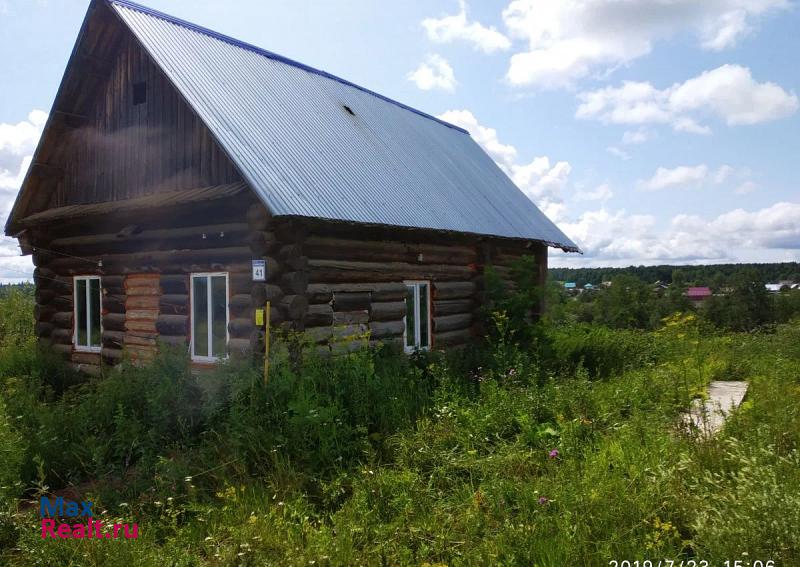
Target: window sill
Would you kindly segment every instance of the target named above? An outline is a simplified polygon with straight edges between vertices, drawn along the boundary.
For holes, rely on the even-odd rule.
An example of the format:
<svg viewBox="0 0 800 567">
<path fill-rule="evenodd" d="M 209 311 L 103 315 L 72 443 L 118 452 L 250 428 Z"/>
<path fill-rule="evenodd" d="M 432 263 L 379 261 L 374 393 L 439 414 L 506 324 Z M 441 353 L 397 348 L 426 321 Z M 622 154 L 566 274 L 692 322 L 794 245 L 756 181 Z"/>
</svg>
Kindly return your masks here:
<svg viewBox="0 0 800 567">
<path fill-rule="evenodd" d="M 413 354 L 419 352 L 426 352 L 430 351 L 431 346 L 427 346 L 425 347 L 404 347 L 404 352 L 407 354 Z"/>
<path fill-rule="evenodd" d="M 217 363 L 225 359 L 218 357 L 209 357 L 195 356 L 191 356 L 191 361 L 192 363 L 208 365 L 212 365 Z"/>
<path fill-rule="evenodd" d="M 93 353 L 100 354 L 102 350 L 102 347 L 90 347 L 73 345 L 73 352 Z"/>
</svg>

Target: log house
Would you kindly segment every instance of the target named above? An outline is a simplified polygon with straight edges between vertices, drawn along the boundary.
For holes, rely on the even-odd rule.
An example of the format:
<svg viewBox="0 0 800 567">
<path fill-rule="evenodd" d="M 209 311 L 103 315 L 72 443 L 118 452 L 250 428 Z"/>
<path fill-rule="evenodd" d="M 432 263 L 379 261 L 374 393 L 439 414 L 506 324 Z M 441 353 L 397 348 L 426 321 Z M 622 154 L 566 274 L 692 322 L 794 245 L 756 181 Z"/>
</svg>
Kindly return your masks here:
<svg viewBox="0 0 800 567">
<path fill-rule="evenodd" d="M 359 334 L 409 351 L 465 344 L 477 333 L 475 313 L 482 301 L 482 273 L 491 264 L 503 275 L 520 255 L 534 255 L 542 282 L 546 278 L 548 246 L 578 253 L 578 248 L 512 183 L 466 131 L 338 77 L 125 0 L 92 0 L 40 141 L 5 229 L 35 262 L 36 330 L 39 339 L 88 372 L 97 372 L 102 363 L 117 364 L 125 353 L 137 360 L 149 360 L 161 343 L 186 347 L 199 365 L 233 353 L 260 349 L 264 331 L 256 323 L 256 310 L 271 302 L 271 324 L 305 332 L 326 351 L 335 338 Z M 263 261 L 263 281 L 253 281 L 253 260 Z"/>
</svg>

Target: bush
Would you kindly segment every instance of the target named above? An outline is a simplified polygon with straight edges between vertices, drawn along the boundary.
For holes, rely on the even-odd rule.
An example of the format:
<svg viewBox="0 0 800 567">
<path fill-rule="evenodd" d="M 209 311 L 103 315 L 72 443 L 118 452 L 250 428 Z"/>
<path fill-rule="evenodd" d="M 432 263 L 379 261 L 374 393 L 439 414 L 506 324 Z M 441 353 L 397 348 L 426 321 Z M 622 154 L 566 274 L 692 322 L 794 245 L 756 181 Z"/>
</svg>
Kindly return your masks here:
<svg viewBox="0 0 800 567">
<path fill-rule="evenodd" d="M 34 340 L 34 298 L 32 286 L 28 287 L 14 287 L 6 288 L 0 297 L 0 343 L 4 355 L 15 349 L 26 345 Z"/>
<path fill-rule="evenodd" d="M 0 510 L 6 508 L 13 499 L 19 494 L 22 485 L 20 475 L 23 456 L 25 452 L 25 444 L 21 435 L 12 425 L 12 421 L 7 412 L 4 401 L 0 397 Z"/>
<path fill-rule="evenodd" d="M 592 378 L 606 378 L 620 374 L 628 369 L 637 367 L 653 359 L 653 345 L 650 336 L 644 333 L 626 330 L 613 330 L 600 326 L 585 324 L 573 325 L 549 328 L 545 334 L 549 352 L 546 362 L 554 372 L 574 373 L 579 366 L 585 367 Z"/>
<path fill-rule="evenodd" d="M 214 414 L 210 426 L 217 438 L 224 440 L 225 452 L 241 461 L 250 472 L 261 474 L 272 465 L 277 457 L 289 459 L 300 469 L 329 476 L 338 468 L 351 466 L 374 450 L 380 452 L 386 436 L 413 423 L 427 406 L 432 386 L 423 372 L 408 359 L 363 349 L 344 356 L 322 358 L 307 352 L 301 372 L 294 371 L 286 356 L 277 358 L 272 364 L 269 383 L 264 384 L 261 369 L 242 363 L 220 370 L 228 379 L 220 397 L 225 400 Z"/>
<path fill-rule="evenodd" d="M 800 563 L 800 456 L 796 449 L 786 456 L 777 455 L 774 446 L 761 447 L 753 450 L 732 437 L 725 444 L 721 470 L 707 470 L 689 486 L 692 492 L 694 544 L 700 557 L 722 561 L 747 554 L 752 558 L 770 558 L 778 564 L 793 565 Z"/>
<path fill-rule="evenodd" d="M 38 474 L 36 460 L 43 460 L 47 484 L 55 487 L 120 471 L 142 460 L 149 466 L 159 453 L 172 444 L 186 442 L 196 434 L 202 419 L 199 412 L 202 397 L 190 372 L 186 355 L 166 352 L 156 358 L 152 365 L 141 368 L 126 365 L 108 372 L 101 378 L 89 381 L 68 369 L 65 364 L 46 352 L 35 352 L 25 357 L 24 364 L 12 369 L 21 373 L 3 377 L 7 405 L 14 415 L 22 416 L 18 425 L 25 431 L 28 442 L 22 465 L 22 475 L 26 482 L 32 482 Z"/>
</svg>

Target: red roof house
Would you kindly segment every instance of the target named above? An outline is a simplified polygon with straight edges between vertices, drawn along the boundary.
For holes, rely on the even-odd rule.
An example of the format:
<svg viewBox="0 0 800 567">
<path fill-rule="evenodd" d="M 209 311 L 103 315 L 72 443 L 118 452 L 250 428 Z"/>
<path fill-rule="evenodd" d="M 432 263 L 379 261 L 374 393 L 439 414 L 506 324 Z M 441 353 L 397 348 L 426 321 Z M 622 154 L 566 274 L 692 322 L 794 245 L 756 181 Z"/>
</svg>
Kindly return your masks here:
<svg viewBox="0 0 800 567">
<path fill-rule="evenodd" d="M 712 296 L 712 290 L 708 287 L 689 287 L 686 292 L 686 296 L 692 301 L 698 303 L 704 301 Z"/>
</svg>

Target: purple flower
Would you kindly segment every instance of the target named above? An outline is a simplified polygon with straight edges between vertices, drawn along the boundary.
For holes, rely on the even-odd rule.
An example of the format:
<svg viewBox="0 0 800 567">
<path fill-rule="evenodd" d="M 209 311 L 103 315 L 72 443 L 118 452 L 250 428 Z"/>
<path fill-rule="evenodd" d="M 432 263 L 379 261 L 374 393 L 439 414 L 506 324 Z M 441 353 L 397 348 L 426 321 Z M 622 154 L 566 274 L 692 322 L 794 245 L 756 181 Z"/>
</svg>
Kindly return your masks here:
<svg viewBox="0 0 800 567">
<path fill-rule="evenodd" d="M 549 457 L 550 459 L 554 459 L 558 457 L 559 456 L 559 452 L 558 450 L 554 448 L 549 453 Z"/>
<path fill-rule="evenodd" d="M 544 496 L 540 496 L 538 499 L 538 503 L 541 505 L 544 505 L 548 503 L 549 501 L 549 499 L 548 498 Z"/>
</svg>

